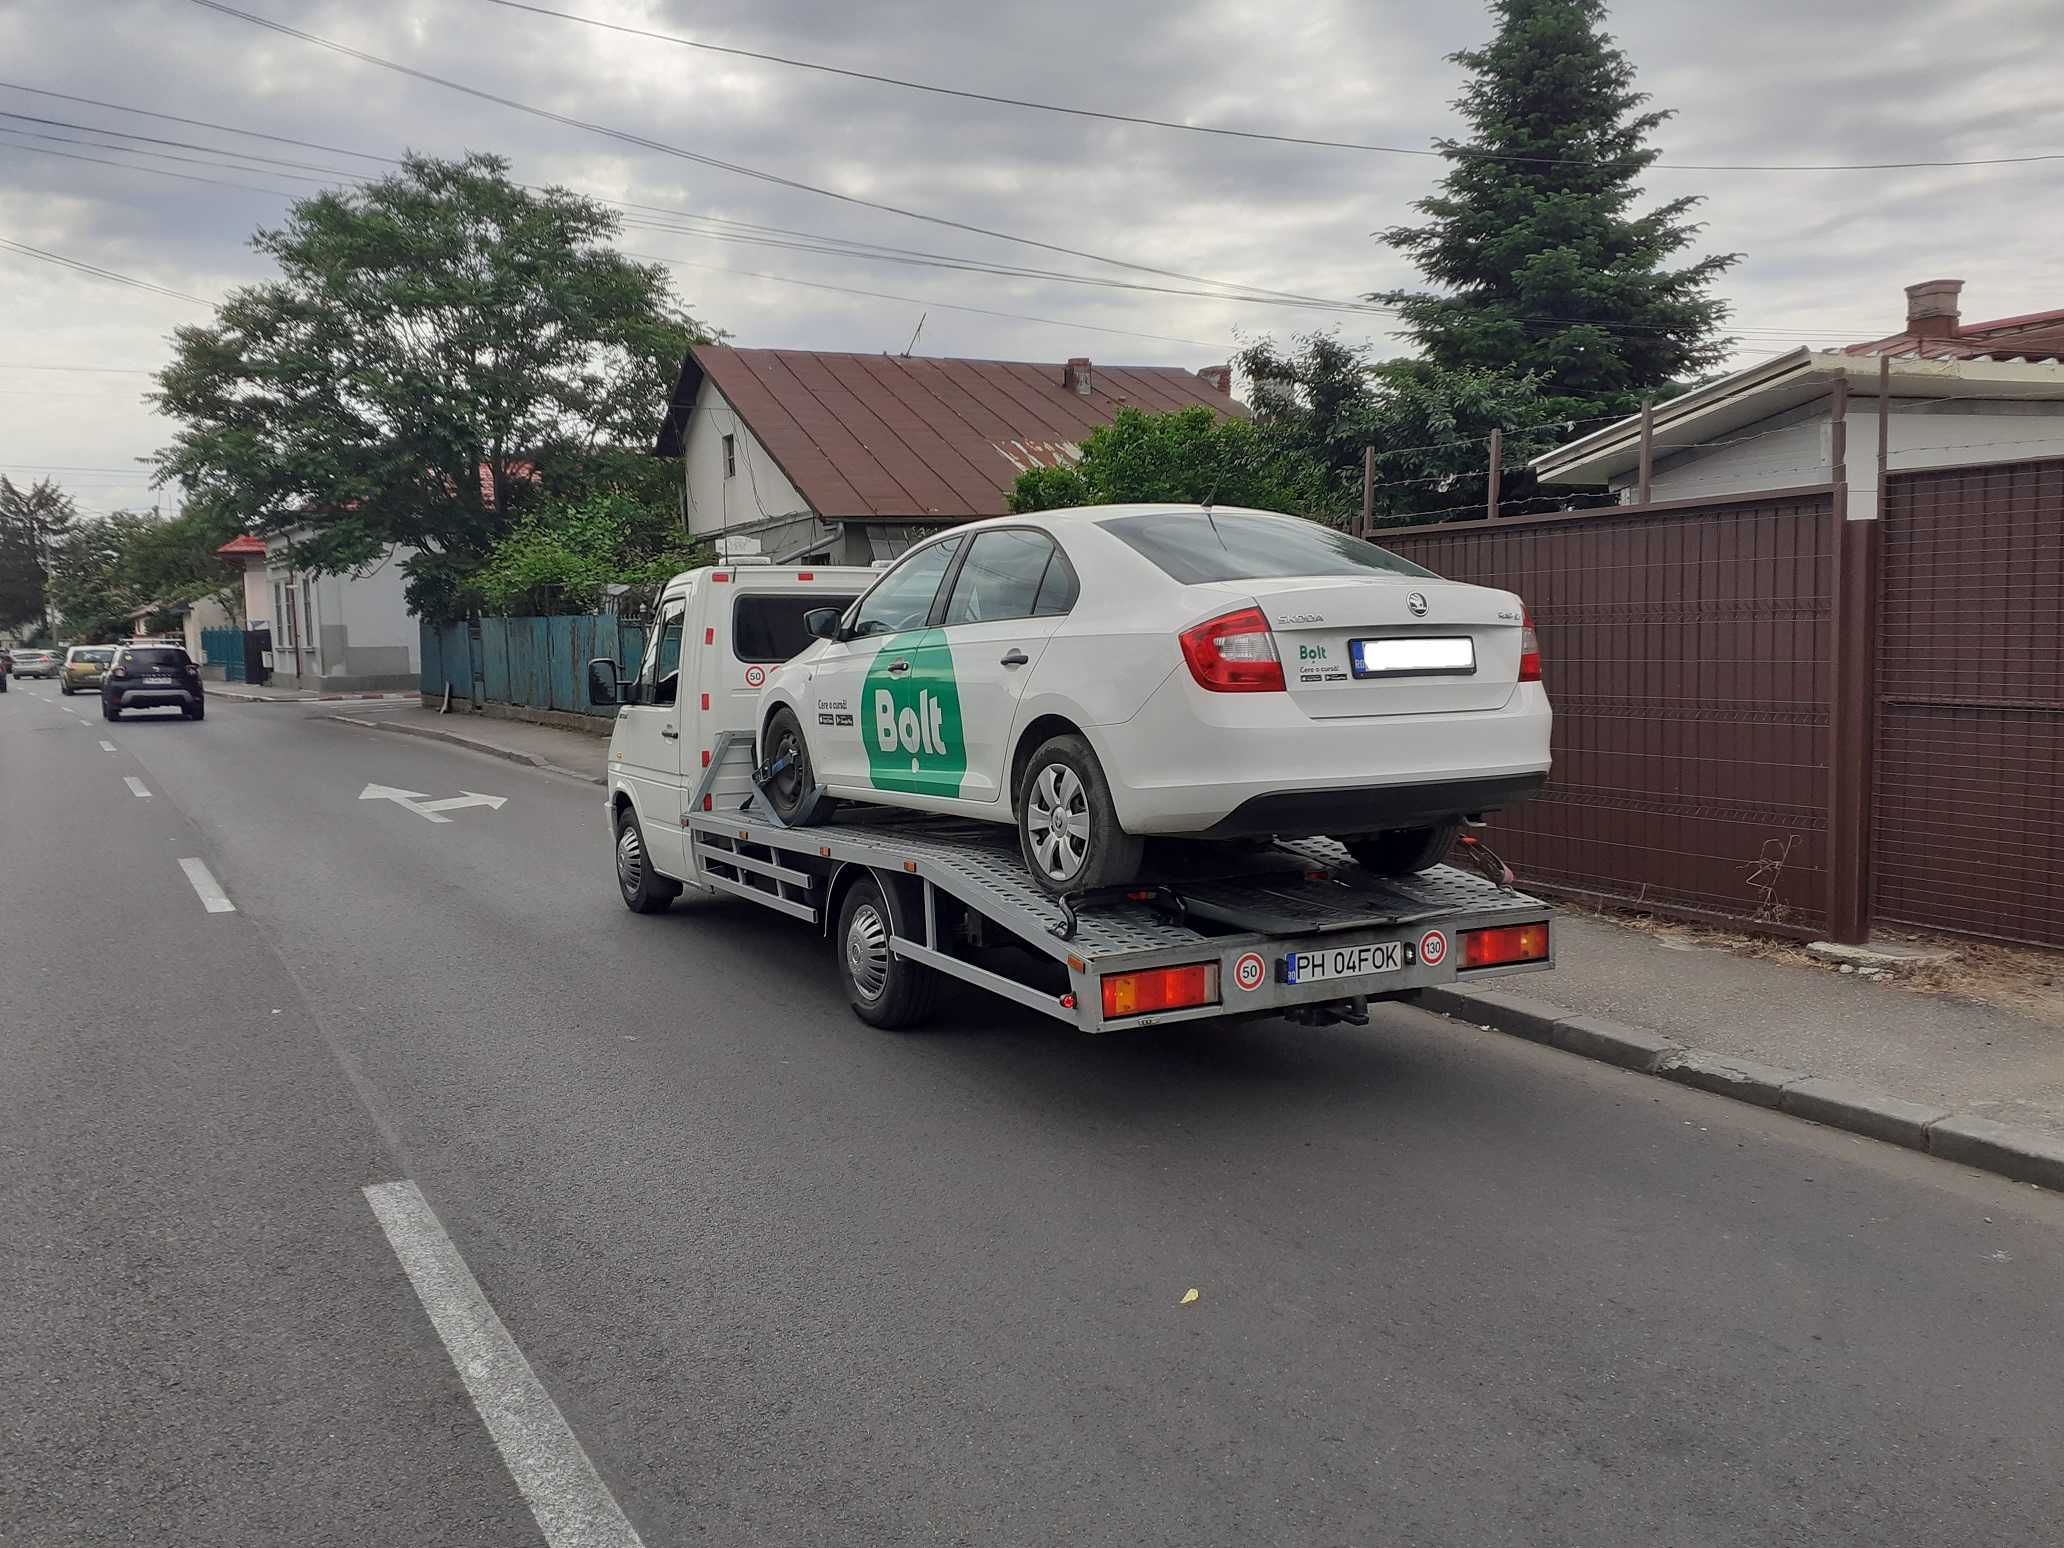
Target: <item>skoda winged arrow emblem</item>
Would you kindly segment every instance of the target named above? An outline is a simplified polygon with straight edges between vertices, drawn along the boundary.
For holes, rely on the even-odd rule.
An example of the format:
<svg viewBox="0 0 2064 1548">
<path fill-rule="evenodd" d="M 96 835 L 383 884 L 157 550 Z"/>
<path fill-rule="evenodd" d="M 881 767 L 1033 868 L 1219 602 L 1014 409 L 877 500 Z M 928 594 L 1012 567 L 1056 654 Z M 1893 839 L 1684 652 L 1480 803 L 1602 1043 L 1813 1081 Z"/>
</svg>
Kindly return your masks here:
<svg viewBox="0 0 2064 1548">
<path fill-rule="evenodd" d="M 1416 617 L 1424 617 L 1429 609 L 1428 600 L 1422 592 L 1414 591 L 1406 597 L 1406 604 L 1409 612 Z"/>
</svg>

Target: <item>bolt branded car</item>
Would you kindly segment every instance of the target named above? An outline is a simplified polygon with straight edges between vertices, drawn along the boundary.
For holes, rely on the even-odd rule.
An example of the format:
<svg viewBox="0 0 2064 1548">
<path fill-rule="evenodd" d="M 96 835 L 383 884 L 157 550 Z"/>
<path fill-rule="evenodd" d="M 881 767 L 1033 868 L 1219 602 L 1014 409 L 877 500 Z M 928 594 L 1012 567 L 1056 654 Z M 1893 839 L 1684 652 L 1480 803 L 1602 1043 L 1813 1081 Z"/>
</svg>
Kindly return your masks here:
<svg viewBox="0 0 2064 1548">
<path fill-rule="evenodd" d="M 1438 864 L 1463 820 L 1531 795 L 1548 774 L 1550 717 L 1532 625 L 1516 595 L 1445 580 L 1370 543 L 1298 517 L 1246 509 L 1145 505 L 1097 507 L 994 519 L 955 528 L 913 549 L 846 610 L 819 609 L 804 620 L 816 642 L 767 676 L 758 717 L 759 760 L 783 820 L 822 819 L 843 799 L 1015 823 L 1032 874 L 1052 893 L 1128 883 L 1139 874 L 1146 837 L 1337 836 L 1371 870 L 1402 875 Z"/>
</svg>

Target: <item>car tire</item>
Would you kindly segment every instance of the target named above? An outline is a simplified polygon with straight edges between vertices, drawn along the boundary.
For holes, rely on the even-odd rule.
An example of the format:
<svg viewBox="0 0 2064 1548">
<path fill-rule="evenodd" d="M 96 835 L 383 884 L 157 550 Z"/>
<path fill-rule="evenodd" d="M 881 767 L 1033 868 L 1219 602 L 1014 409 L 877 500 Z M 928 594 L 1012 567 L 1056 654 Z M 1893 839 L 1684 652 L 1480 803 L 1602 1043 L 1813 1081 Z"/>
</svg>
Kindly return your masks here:
<svg viewBox="0 0 2064 1548">
<path fill-rule="evenodd" d="M 856 1015 L 870 1025 L 887 1030 L 902 1030 L 918 1025 L 933 1013 L 941 978 L 935 969 L 896 956 L 888 943 L 894 933 L 893 916 L 882 883 L 871 874 L 854 881 L 842 895 L 833 942 L 839 980 Z"/>
<path fill-rule="evenodd" d="M 117 721 L 120 717 L 122 710 L 103 701 L 102 710 L 104 719 L 110 721 Z"/>
<path fill-rule="evenodd" d="M 1023 860 L 1042 889 L 1054 896 L 1131 883 L 1140 874 L 1145 840 L 1122 830 L 1103 770 L 1087 740 L 1071 733 L 1044 742 L 1028 760 L 1016 791 L 1017 823 Z"/>
<path fill-rule="evenodd" d="M 761 765 L 774 764 L 786 751 L 792 759 L 779 776 L 768 780 L 766 788 L 770 806 L 783 825 L 822 824 L 834 814 L 838 803 L 831 797 L 820 797 L 813 808 L 809 808 L 809 795 L 819 782 L 800 721 L 792 709 L 784 705 L 777 708 L 767 723 Z"/>
<path fill-rule="evenodd" d="M 681 891 L 681 884 L 659 874 L 651 866 L 646 851 L 641 827 L 634 811 L 626 805 L 619 813 L 616 824 L 615 861 L 620 894 L 626 906 L 636 913 L 651 914 L 666 911 Z"/>
<path fill-rule="evenodd" d="M 1458 819 L 1427 827 L 1397 830 L 1348 838 L 1341 841 L 1355 860 L 1367 870 L 1386 877 L 1404 877 L 1422 872 L 1441 864 L 1462 826 Z"/>
<path fill-rule="evenodd" d="M 72 690 L 68 684 L 60 682 L 60 691 L 62 696 L 71 696 Z"/>
<path fill-rule="evenodd" d="M 191 706 L 184 707 L 183 712 L 186 719 L 193 721 L 201 721 L 205 719 L 205 703 L 197 703 Z"/>
</svg>

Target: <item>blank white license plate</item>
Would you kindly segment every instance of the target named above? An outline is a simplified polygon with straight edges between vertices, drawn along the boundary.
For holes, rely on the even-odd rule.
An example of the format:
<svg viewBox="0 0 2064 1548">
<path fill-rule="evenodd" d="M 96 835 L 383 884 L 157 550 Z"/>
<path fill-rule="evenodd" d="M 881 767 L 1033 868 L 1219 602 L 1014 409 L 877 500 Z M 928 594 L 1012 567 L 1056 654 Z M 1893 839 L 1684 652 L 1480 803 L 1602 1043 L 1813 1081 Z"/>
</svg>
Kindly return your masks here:
<svg viewBox="0 0 2064 1548">
<path fill-rule="evenodd" d="M 166 676 L 148 676 L 143 679 L 145 686 L 170 686 L 173 682 L 173 678 Z"/>
<path fill-rule="evenodd" d="M 1324 948 L 1312 951 L 1287 953 L 1283 959 L 1283 973 L 1286 983 L 1300 984 L 1397 971 L 1403 966 L 1403 942 L 1392 941 Z"/>
<path fill-rule="evenodd" d="M 1406 637 L 1351 640 L 1352 673 L 1357 676 L 1450 675 L 1472 675 L 1475 670 L 1474 640 L 1469 636 L 1452 637 Z"/>
</svg>

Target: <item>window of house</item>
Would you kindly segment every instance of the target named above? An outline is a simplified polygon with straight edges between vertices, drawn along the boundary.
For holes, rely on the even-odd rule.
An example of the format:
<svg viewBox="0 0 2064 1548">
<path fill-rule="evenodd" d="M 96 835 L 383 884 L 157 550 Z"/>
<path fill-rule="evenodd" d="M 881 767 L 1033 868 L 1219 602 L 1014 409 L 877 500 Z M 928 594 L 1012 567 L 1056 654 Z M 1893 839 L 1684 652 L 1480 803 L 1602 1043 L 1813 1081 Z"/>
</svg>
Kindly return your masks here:
<svg viewBox="0 0 2064 1548">
<path fill-rule="evenodd" d="M 735 477 L 737 471 L 736 454 L 736 437 L 730 433 L 722 437 L 723 472 L 726 479 Z"/>
</svg>

